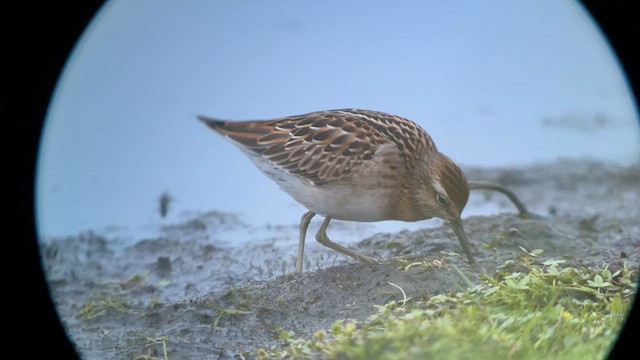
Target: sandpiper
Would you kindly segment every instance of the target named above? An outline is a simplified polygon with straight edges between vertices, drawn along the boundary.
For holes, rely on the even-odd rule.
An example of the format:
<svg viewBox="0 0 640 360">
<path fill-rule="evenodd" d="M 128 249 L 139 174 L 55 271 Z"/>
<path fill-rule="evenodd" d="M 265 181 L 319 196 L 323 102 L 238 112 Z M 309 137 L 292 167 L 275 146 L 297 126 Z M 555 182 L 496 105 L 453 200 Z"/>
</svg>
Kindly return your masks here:
<svg viewBox="0 0 640 360">
<path fill-rule="evenodd" d="M 448 222 L 456 235 L 469 262 L 475 262 L 460 217 L 468 199 L 469 186 L 464 173 L 452 160 L 440 152 L 427 132 L 414 122 L 398 116 L 376 111 L 353 109 L 340 109 L 323 111 L 262 121 L 228 121 L 198 116 L 200 120 L 212 129 L 230 139 L 251 159 L 258 168 L 298 202 L 309 210 L 301 218 L 296 272 L 302 272 L 306 231 L 311 220 L 317 213 L 325 218 L 316 235 L 316 239 L 323 245 L 363 262 L 377 262 L 373 258 L 346 248 L 330 240 L 325 232 L 331 219 L 367 222 L 387 220 L 416 221 L 437 217 Z"/>
</svg>

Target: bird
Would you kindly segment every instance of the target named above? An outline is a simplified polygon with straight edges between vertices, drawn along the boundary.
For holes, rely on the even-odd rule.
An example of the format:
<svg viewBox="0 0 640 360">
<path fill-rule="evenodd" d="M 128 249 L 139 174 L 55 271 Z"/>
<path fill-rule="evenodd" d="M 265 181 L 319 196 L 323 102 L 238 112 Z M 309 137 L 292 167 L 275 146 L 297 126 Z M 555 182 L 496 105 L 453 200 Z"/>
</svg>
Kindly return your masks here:
<svg viewBox="0 0 640 360">
<path fill-rule="evenodd" d="M 461 218 L 461 214 L 469 198 L 469 185 L 465 175 L 456 163 L 438 150 L 430 135 L 415 122 L 399 116 L 377 111 L 358 109 L 337 109 L 320 111 L 268 120 L 244 121 L 230 121 L 198 115 L 198 119 L 211 129 L 232 141 L 267 176 L 277 183 L 279 187 L 308 210 L 301 216 L 296 273 L 302 273 L 304 248 L 307 229 L 312 218 L 317 214 L 325 217 L 316 235 L 318 243 L 365 263 L 377 263 L 375 259 L 347 248 L 330 240 L 325 231 L 332 219 L 361 222 L 396 220 L 411 222 L 439 217 L 451 226 L 470 264 L 475 262 Z M 479 184 L 477 188 L 488 188 Z"/>
</svg>

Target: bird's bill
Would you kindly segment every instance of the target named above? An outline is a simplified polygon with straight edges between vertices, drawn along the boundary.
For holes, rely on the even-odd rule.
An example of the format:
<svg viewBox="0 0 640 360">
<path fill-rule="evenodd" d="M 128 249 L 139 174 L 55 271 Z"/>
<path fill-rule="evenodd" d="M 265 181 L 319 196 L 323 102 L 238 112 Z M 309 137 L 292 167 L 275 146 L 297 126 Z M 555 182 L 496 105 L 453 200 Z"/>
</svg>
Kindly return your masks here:
<svg viewBox="0 0 640 360">
<path fill-rule="evenodd" d="M 451 227 L 458 238 L 463 249 L 468 259 L 469 263 L 473 264 L 475 261 L 471 253 L 471 249 L 465 232 L 463 226 L 461 218 L 456 218 L 449 221 Z"/>
</svg>

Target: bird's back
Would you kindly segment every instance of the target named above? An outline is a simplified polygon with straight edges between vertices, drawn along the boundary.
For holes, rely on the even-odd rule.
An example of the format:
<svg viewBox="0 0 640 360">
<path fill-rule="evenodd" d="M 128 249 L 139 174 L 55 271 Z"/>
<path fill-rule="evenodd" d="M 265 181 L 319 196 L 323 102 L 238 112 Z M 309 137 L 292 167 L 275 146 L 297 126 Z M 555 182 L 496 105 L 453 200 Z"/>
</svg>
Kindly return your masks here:
<svg viewBox="0 0 640 360">
<path fill-rule="evenodd" d="M 435 144 L 423 129 L 410 120 L 397 116 L 375 111 L 351 109 L 341 109 L 316 112 L 264 121 L 223 121 L 200 116 L 200 120 L 217 132 L 231 139 L 246 152 L 253 153 L 253 160 L 265 161 L 289 174 L 306 179 L 317 185 L 337 180 L 346 175 L 354 168 L 371 160 L 381 145 L 390 145 L 400 153 L 402 158 L 412 158 L 425 151 L 436 150 Z"/>
</svg>

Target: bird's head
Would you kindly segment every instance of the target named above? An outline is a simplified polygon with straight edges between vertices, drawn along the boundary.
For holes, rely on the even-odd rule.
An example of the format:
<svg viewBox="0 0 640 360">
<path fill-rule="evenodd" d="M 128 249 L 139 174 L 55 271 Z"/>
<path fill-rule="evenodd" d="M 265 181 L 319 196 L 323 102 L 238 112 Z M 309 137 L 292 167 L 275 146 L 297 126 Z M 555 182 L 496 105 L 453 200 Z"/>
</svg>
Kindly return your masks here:
<svg viewBox="0 0 640 360">
<path fill-rule="evenodd" d="M 451 159 L 440 153 L 435 153 L 430 155 L 422 165 L 422 169 L 418 175 L 418 179 L 419 185 L 415 188 L 419 189 L 416 195 L 416 206 L 421 214 L 426 218 L 437 217 L 447 221 L 459 218 L 467 202 L 469 194 L 469 189 L 465 175 L 461 170 Z"/>
<path fill-rule="evenodd" d="M 423 163 L 422 172 L 418 178 L 419 183 L 415 206 L 423 218 L 437 217 L 448 222 L 457 236 L 470 263 L 474 262 L 466 234 L 462 225 L 461 214 L 468 200 L 469 188 L 465 175 L 462 171 L 453 161 L 443 154 L 435 152 Z"/>
</svg>

